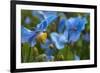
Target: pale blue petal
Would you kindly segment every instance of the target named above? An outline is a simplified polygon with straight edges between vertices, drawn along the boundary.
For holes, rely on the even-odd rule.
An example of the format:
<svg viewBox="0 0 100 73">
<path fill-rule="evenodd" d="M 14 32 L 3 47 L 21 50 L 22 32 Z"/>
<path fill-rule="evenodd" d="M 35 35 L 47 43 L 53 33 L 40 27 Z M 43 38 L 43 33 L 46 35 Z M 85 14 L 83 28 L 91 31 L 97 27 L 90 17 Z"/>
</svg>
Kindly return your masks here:
<svg viewBox="0 0 100 73">
<path fill-rule="evenodd" d="M 68 35 L 69 37 L 68 32 L 68 30 L 66 28 L 63 34 L 65 37 L 68 42 Z"/>
<path fill-rule="evenodd" d="M 65 37 L 65 36 L 57 34 L 58 33 L 54 32 L 50 34 L 52 42 L 54 43 L 57 49 L 61 49 L 64 48 L 64 45 L 67 41 Z"/>
</svg>

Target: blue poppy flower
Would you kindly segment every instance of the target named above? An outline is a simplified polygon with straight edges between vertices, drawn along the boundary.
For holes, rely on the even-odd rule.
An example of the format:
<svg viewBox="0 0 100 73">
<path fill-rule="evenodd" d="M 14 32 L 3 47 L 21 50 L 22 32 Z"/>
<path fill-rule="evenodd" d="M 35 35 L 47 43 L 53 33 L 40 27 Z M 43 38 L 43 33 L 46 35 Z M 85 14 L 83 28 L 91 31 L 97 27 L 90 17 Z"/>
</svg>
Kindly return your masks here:
<svg viewBox="0 0 100 73">
<path fill-rule="evenodd" d="M 54 32 L 53 31 L 50 35 L 52 41 L 56 47 L 57 49 L 61 49 L 65 47 L 63 46 L 67 43 L 68 39 L 68 32 L 66 31 L 65 30 L 66 17 L 62 17 L 61 17 L 58 27 L 58 33 Z M 64 14 L 62 15 L 64 16 Z"/>
<path fill-rule="evenodd" d="M 46 29 L 50 23 L 54 21 L 57 17 L 57 15 L 51 15 L 49 16 L 45 19 L 40 22 L 42 23 L 37 24 L 36 29 L 35 27 L 34 31 L 32 31 L 28 29 L 23 26 L 21 28 L 21 37 L 22 39 L 21 38 L 22 43 L 29 42 L 31 45 L 32 48 L 36 43 L 36 39 L 37 35 L 38 35 L 44 31 L 46 31 Z"/>
<path fill-rule="evenodd" d="M 34 46 L 36 44 L 35 40 L 36 36 L 36 32 L 34 31 L 32 31 L 28 29 L 23 26 L 21 26 L 21 43 L 23 43 L 27 42 L 31 44 L 31 46 Z M 33 40 L 33 38 L 34 38 L 34 39 Z M 32 41 L 31 42 L 31 40 L 32 40 Z"/>
<path fill-rule="evenodd" d="M 55 32 L 54 32 L 50 34 L 52 42 L 53 42 L 57 49 L 61 49 L 64 48 L 65 43 L 67 43 L 68 39 L 65 37 L 69 36 L 66 34 L 67 36 L 62 35 L 64 34 L 59 34 Z"/>
<path fill-rule="evenodd" d="M 86 17 L 82 17 L 78 16 L 78 17 L 71 18 L 66 21 L 66 29 L 67 27 L 66 31 L 68 31 L 68 36 L 69 38 L 68 37 L 69 42 L 75 42 L 79 39 L 81 32 L 81 31 L 85 29 L 85 25 L 87 22 Z"/>
</svg>

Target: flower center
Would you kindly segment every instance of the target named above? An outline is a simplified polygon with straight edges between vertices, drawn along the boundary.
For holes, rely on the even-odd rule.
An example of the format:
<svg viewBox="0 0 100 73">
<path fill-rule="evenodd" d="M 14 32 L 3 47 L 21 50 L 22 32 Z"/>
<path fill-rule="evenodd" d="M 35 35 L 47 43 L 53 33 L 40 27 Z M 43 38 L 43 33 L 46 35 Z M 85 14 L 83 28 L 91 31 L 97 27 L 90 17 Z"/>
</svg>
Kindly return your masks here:
<svg viewBox="0 0 100 73">
<path fill-rule="evenodd" d="M 72 27 L 72 31 L 77 31 L 77 27 L 73 26 L 75 27 Z"/>
<path fill-rule="evenodd" d="M 36 38 L 38 42 L 43 43 L 46 41 L 47 37 L 47 33 L 45 32 L 40 32 L 37 36 Z"/>
</svg>

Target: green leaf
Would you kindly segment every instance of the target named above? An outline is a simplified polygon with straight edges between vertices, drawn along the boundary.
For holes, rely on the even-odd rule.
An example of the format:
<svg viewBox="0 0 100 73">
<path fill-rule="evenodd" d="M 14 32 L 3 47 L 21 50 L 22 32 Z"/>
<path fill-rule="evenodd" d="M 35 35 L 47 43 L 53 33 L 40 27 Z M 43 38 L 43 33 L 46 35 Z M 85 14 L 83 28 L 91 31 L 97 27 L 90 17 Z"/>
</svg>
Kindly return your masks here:
<svg viewBox="0 0 100 73">
<path fill-rule="evenodd" d="M 36 47 L 33 47 L 31 48 L 30 57 L 29 61 L 31 62 L 34 62 L 36 57 L 39 55 L 38 49 Z"/>
<path fill-rule="evenodd" d="M 67 46 L 68 47 L 63 48 L 65 49 L 60 50 L 60 53 L 63 54 L 64 58 L 64 60 L 73 60 L 74 58 L 74 54 L 71 49 L 71 48 Z"/>
<path fill-rule="evenodd" d="M 30 51 L 31 49 L 29 44 L 27 43 L 25 43 L 23 44 L 22 45 L 21 51 L 22 55 L 21 53 L 22 57 L 22 62 L 28 62 L 29 61 Z"/>
</svg>

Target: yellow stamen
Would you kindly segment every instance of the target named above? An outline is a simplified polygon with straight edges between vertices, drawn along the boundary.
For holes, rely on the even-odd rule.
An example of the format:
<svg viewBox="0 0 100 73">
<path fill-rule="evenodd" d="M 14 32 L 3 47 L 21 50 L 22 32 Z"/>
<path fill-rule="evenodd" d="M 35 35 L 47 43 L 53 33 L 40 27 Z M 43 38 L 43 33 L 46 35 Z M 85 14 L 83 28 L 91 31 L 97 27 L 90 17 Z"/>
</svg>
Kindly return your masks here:
<svg viewBox="0 0 100 73">
<path fill-rule="evenodd" d="M 44 43 L 46 41 L 47 37 L 47 33 L 46 32 L 42 32 L 38 34 L 36 39 L 37 39 L 38 42 L 40 42 Z"/>
</svg>

